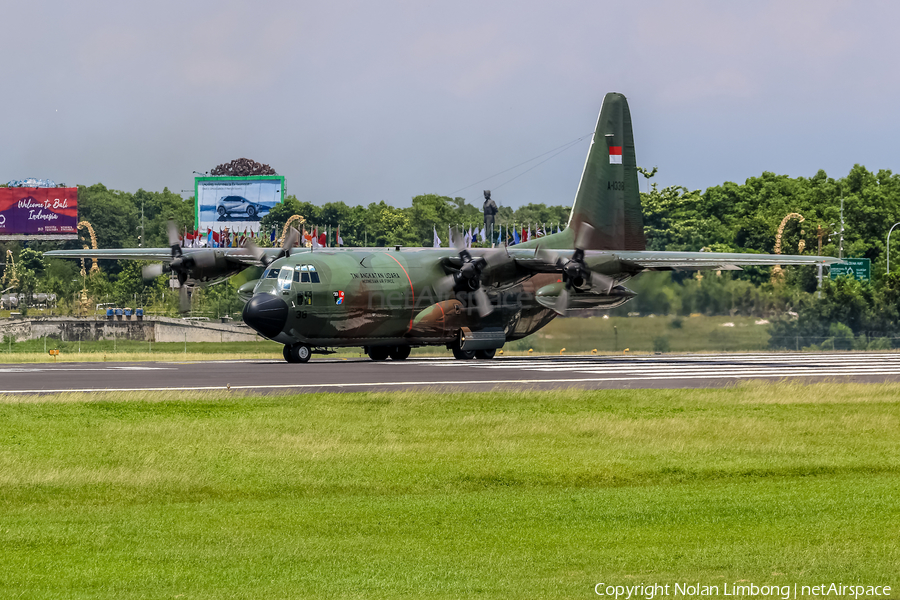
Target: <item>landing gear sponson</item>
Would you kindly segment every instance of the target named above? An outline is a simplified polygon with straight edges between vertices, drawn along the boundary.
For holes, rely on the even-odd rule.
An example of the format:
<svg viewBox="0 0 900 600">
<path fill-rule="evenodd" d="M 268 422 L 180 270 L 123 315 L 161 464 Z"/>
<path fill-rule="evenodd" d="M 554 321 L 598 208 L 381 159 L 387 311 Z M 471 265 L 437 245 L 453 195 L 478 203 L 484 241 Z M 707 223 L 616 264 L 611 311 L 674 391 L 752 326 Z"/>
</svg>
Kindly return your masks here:
<svg viewBox="0 0 900 600">
<path fill-rule="evenodd" d="M 383 361 L 390 357 L 393 360 L 405 360 L 410 355 L 411 347 L 405 345 L 403 346 L 378 346 L 364 347 L 364 350 L 373 361 Z"/>
</svg>

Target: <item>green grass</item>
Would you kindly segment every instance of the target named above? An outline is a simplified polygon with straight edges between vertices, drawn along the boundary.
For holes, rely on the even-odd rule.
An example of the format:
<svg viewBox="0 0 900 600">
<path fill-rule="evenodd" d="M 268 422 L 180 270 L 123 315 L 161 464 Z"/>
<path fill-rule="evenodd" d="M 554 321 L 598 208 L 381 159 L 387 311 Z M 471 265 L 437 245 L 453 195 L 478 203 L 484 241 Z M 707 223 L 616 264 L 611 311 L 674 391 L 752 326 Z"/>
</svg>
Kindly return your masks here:
<svg viewBox="0 0 900 600">
<path fill-rule="evenodd" d="M 768 349 L 769 333 L 769 324 L 757 324 L 758 319 L 753 317 L 707 316 L 686 317 L 660 316 L 646 317 L 597 317 L 581 318 L 573 317 L 556 319 L 539 331 L 519 341 L 506 344 L 505 351 L 521 351 L 533 348 L 535 352 L 556 354 L 563 347 L 569 352 L 589 352 L 595 348 L 600 353 L 620 353 L 627 348 L 634 352 L 651 352 L 660 349 L 658 340 L 664 340 L 669 352 L 763 351 Z"/>
<path fill-rule="evenodd" d="M 64 341 L 54 338 L 39 338 L 30 340 L 0 344 L 0 362 L 6 363 L 120 361 L 147 361 L 276 358 L 281 360 L 283 345 L 265 340 L 250 342 L 152 342 L 130 340 Z M 50 349 L 58 349 L 61 353 L 55 358 L 47 354 Z"/>
<path fill-rule="evenodd" d="M 758 585 L 840 581 L 900 587 L 900 385 L 751 385 L 721 390 L 659 390 L 462 393 L 321 394 L 274 397 L 192 395 L 69 395 L 0 398 L 0 598 L 460 598 L 591 598 L 595 583 L 754 582 Z"/>
</svg>

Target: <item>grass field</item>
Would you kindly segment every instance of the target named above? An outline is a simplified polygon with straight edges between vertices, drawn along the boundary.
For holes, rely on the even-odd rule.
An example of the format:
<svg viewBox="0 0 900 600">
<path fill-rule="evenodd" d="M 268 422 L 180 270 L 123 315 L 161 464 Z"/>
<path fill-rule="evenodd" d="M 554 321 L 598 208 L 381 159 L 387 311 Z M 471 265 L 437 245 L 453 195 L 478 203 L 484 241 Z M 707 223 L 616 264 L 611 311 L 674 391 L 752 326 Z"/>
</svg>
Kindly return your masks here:
<svg viewBox="0 0 900 600">
<path fill-rule="evenodd" d="M 597 582 L 625 585 L 686 582 L 716 585 L 743 581 L 763 585 L 856 583 L 900 587 L 900 385 L 751 385 L 721 390 L 659 390 L 534 392 L 294 395 L 278 397 L 187 395 L 76 395 L 0 398 L 0 598 L 591 598 Z"/>
<path fill-rule="evenodd" d="M 625 349 L 638 352 L 667 351 L 678 352 L 759 351 L 768 349 L 769 327 L 767 323 L 756 324 L 760 319 L 752 317 L 704 316 L 688 317 L 659 316 L 655 317 L 611 317 L 607 319 L 600 317 L 556 319 L 544 328 L 523 340 L 507 344 L 506 350 L 519 351 L 531 348 L 536 352 L 555 354 L 563 347 L 570 352 L 589 352 L 594 349 L 601 353 L 620 353 Z"/>
</svg>

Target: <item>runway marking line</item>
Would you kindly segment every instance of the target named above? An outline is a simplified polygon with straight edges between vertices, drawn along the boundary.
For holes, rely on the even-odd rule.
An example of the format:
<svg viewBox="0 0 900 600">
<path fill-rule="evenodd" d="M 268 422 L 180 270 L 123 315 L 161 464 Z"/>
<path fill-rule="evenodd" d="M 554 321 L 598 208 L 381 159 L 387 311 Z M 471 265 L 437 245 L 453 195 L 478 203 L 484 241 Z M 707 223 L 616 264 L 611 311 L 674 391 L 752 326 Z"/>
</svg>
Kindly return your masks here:
<svg viewBox="0 0 900 600">
<path fill-rule="evenodd" d="M 100 388 L 9 390 L 0 390 L 0 394 L 41 394 L 66 393 L 129 392 L 202 391 L 236 390 L 311 389 L 325 388 L 332 389 L 370 387 L 427 386 L 451 387 L 465 385 L 506 385 L 535 384 L 580 383 L 625 381 L 640 382 L 632 377 L 612 377 L 610 378 L 589 378 L 506 380 L 462 381 L 458 380 L 427 382 L 416 381 L 412 382 L 378 382 L 260 385 L 238 385 L 174 387 L 140 388 Z M 641 380 L 660 380 L 733 379 L 788 379 L 796 377 L 825 377 L 832 378 L 853 376 L 849 374 L 837 376 L 817 372 L 809 373 L 763 375 L 755 374 L 713 375 L 697 375 L 686 377 L 679 375 L 671 375 L 642 377 Z M 865 376 L 880 375 L 900 375 L 899 371 L 886 371 L 882 372 L 866 372 Z"/>
</svg>

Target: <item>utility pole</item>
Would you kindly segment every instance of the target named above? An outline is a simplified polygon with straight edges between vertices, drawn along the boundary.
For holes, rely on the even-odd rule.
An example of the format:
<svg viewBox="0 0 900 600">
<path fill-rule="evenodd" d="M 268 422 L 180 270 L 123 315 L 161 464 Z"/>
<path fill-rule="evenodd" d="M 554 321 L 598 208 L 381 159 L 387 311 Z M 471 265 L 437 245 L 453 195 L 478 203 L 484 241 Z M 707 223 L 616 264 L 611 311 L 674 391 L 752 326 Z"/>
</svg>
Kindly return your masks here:
<svg viewBox="0 0 900 600">
<path fill-rule="evenodd" d="M 844 204 L 843 193 L 841 190 L 840 222 L 839 241 L 839 259 L 842 259 L 843 252 L 844 230 Z"/>
<path fill-rule="evenodd" d="M 822 256 L 822 251 L 823 239 L 825 236 L 830 234 L 830 230 L 824 228 L 819 224 L 816 232 L 818 243 L 817 256 Z M 817 293 L 819 298 L 821 298 L 821 290 L 823 282 L 823 263 L 818 263 L 818 278 Z"/>
<path fill-rule="evenodd" d="M 887 252 L 887 256 L 886 275 L 890 275 L 890 237 L 892 232 L 900 223 L 899 221 L 891 227 L 887 236 L 886 248 Z"/>
<path fill-rule="evenodd" d="M 141 231 L 141 235 L 139 237 L 139 247 L 142 247 L 144 239 L 144 204 L 142 200 L 141 209 L 141 223 L 139 227 Z"/>
</svg>

